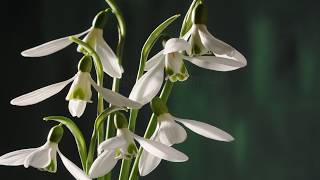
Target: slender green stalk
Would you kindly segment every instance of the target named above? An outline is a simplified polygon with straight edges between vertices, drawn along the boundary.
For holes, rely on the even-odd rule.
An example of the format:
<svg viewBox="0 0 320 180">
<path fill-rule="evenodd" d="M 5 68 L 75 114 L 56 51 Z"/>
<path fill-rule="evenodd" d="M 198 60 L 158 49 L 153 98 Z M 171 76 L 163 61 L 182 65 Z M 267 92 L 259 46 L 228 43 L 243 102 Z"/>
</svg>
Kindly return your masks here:
<svg viewBox="0 0 320 180">
<path fill-rule="evenodd" d="M 131 171 L 129 180 L 134 180 L 138 179 L 138 166 L 141 154 L 143 150 L 141 147 L 140 147 L 135 160 Z M 167 80 L 162 90 L 160 97 L 163 101 L 164 102 L 166 103 L 169 97 L 173 87 L 174 83 L 170 82 L 172 81 Z M 152 135 L 156 127 L 157 121 L 155 114 L 152 114 L 151 118 L 150 118 L 148 126 L 143 137 L 149 139 Z"/>
<path fill-rule="evenodd" d="M 93 58 L 93 60 L 95 68 L 97 80 L 97 84 L 102 87 L 103 87 L 103 81 L 104 77 L 103 66 L 100 58 L 92 47 L 88 44 L 75 37 L 72 37 L 72 35 L 69 39 L 84 48 Z M 90 146 L 91 147 L 95 147 L 96 145 L 97 135 L 99 144 L 102 140 L 101 137 L 103 137 L 104 131 L 104 130 L 103 126 L 100 126 L 98 130 L 96 129 L 93 130 L 93 134 L 91 139 Z M 97 111 L 97 115 L 100 115 L 104 110 L 104 102 L 103 97 L 99 92 L 98 94 Z M 88 157 L 93 157 L 94 155 L 94 150 L 93 150 L 90 148 L 88 153 Z M 86 170 L 87 172 L 90 167 L 92 162 L 88 162 L 88 158 L 87 161 L 86 166 Z"/>
<path fill-rule="evenodd" d="M 121 66 L 122 63 L 124 46 L 125 42 L 126 34 L 126 24 L 123 15 L 121 11 L 117 5 L 114 0 L 106 0 L 107 4 L 109 5 L 112 10 L 113 14 L 116 16 L 118 23 L 118 34 L 119 36 L 118 43 L 116 51 L 116 54 L 118 58 L 118 62 Z M 114 115 L 110 115 L 108 118 L 106 134 L 106 137 L 107 139 L 113 136 L 115 131 L 115 128 L 113 124 Z M 120 84 L 120 79 L 114 78 L 113 81 L 112 90 L 118 93 Z M 101 179 L 107 180 L 110 180 L 111 178 L 111 172 Z"/>
</svg>

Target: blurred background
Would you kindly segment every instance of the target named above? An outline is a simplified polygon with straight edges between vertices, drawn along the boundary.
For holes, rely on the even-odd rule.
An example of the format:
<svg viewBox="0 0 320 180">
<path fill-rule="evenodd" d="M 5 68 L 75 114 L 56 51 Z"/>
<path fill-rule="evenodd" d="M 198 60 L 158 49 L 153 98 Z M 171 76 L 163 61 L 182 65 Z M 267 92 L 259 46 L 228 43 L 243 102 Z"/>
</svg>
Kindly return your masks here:
<svg viewBox="0 0 320 180">
<path fill-rule="evenodd" d="M 168 179 L 183 180 L 187 179 L 218 180 L 311 180 L 320 179 L 319 131 L 320 121 L 319 107 L 320 75 L 318 68 L 320 64 L 320 22 L 319 1 L 305 0 L 271 0 L 267 1 L 245 0 L 232 0 L 226 1 L 204 0 L 209 9 L 208 29 L 217 37 L 238 49 L 248 59 L 248 67 L 226 73 L 204 70 L 187 63 L 190 78 L 186 81 L 175 85 L 169 101 L 170 112 L 178 117 L 193 119 L 209 123 L 227 131 L 235 137 L 235 142 L 226 143 L 210 140 L 188 131 L 188 138 L 186 142 L 175 147 L 188 155 L 191 159 L 184 163 L 176 163 L 162 162 L 156 171 L 141 179 Z M 70 117 L 65 99 L 68 88 L 48 100 L 33 106 L 23 107 L 15 107 L 8 104 L 12 98 L 44 86 L 67 79 L 75 74 L 77 62 L 82 56 L 75 51 L 75 45 L 52 55 L 41 58 L 25 58 L 20 55 L 21 51 L 50 40 L 83 31 L 89 27 L 95 14 L 106 7 L 104 0 L 73 0 L 63 1 L 35 0 L 29 1 L 25 0 L 15 1 L 4 0 L 1 4 L 2 29 L 1 60 L 2 94 L 1 99 L 0 154 L 20 149 L 40 146 L 45 142 L 48 131 L 54 123 L 43 122 L 42 118 L 49 115 L 62 115 Z M 124 59 L 125 74 L 120 86 L 122 94 L 128 95 L 135 81 L 140 52 L 144 42 L 155 27 L 169 17 L 178 13 L 185 14 L 192 0 L 161 0 L 156 1 L 144 0 L 117 0 L 124 13 L 128 28 Z M 58 159 L 59 169 L 56 174 L 45 173 L 32 168 L 26 169 L 22 167 L 0 167 L 0 179 L 73 179 Z M 95 113 L 95 104 L 90 104 L 82 118 L 74 119 L 89 140 Z M 80 166 L 73 137 L 67 130 L 60 146 L 61 151 L 74 162 Z M 117 41 L 116 19 L 112 18 L 104 31 L 107 42 L 114 48 Z M 138 119 L 138 134 L 142 135 L 146 127 L 150 111 L 147 106 L 140 113 Z M 183 16 L 177 21 L 167 30 L 173 36 L 178 36 Z M 152 51 L 151 56 L 161 49 L 161 47 L 158 43 Z M 107 79 L 105 83 L 110 87 L 111 79 Z"/>
</svg>

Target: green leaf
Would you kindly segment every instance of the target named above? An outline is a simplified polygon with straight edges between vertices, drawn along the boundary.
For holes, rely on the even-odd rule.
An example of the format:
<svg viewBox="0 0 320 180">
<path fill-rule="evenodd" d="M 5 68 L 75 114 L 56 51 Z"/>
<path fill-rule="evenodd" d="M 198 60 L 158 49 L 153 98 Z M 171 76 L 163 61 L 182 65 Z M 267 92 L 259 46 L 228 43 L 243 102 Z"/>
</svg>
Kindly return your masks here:
<svg viewBox="0 0 320 180">
<path fill-rule="evenodd" d="M 179 17 L 181 16 L 179 14 L 171 17 L 158 26 L 150 35 L 146 41 L 142 49 L 141 53 L 139 71 L 137 76 L 137 80 L 143 75 L 145 63 L 152 48 L 160 36 L 163 31 L 173 22 Z"/>
<path fill-rule="evenodd" d="M 192 13 L 195 7 L 197 7 L 197 5 L 202 3 L 202 0 L 194 0 L 190 6 L 185 16 L 181 29 L 180 33 L 180 37 L 184 36 L 190 29 L 192 26 Z"/>
<path fill-rule="evenodd" d="M 60 123 L 67 127 L 70 131 L 74 137 L 77 145 L 80 157 L 82 164 L 83 169 L 86 169 L 86 165 L 85 164 L 87 157 L 87 148 L 86 143 L 84 137 L 82 133 L 78 127 L 71 119 L 61 116 L 51 116 L 43 118 L 46 121 L 55 121 Z"/>
</svg>

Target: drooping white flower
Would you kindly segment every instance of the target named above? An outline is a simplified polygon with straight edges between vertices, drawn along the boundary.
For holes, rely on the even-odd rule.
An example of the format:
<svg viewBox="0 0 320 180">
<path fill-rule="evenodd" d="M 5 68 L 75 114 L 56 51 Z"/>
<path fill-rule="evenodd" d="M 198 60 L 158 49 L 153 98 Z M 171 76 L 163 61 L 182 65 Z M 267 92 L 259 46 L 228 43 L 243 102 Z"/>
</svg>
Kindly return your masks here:
<svg viewBox="0 0 320 180">
<path fill-rule="evenodd" d="M 246 58 L 239 52 L 234 48 L 226 43 L 214 37 L 208 30 L 206 24 L 207 18 L 207 14 L 206 9 L 202 3 L 195 8 L 193 12 L 193 24 L 189 31 L 185 34 L 182 38 L 186 40 L 190 43 L 191 47 L 191 53 L 187 53 L 190 57 L 186 56 L 185 59 L 198 66 L 203 68 L 220 71 L 231 71 L 246 66 L 247 64 Z"/>
<path fill-rule="evenodd" d="M 92 85 L 96 91 L 103 95 L 104 99 L 111 104 L 117 106 L 132 108 L 137 109 L 142 106 L 140 103 L 133 101 L 115 92 L 105 88 L 100 87 L 96 83 L 91 77 L 90 73 L 86 72 L 78 71 L 78 73 L 73 77 L 65 81 L 53 84 L 34 91 L 18 97 L 9 102 L 13 105 L 22 106 L 32 105 L 40 102 L 58 93 L 66 86 L 70 83 L 73 82 L 66 98 L 69 102 L 69 110 L 72 116 L 80 117 L 83 113 L 86 107 L 86 103 L 91 102 L 91 94 L 92 96 L 91 88 Z"/>
<path fill-rule="evenodd" d="M 87 34 L 83 41 L 87 42 L 96 51 L 100 58 L 102 63 L 104 72 L 110 76 L 116 78 L 121 78 L 123 71 L 121 65 L 119 65 L 117 56 L 106 42 L 103 37 L 103 29 L 107 16 L 107 12 L 101 11 L 95 18 L 93 22 L 92 27 L 85 31 L 81 33 L 74 35 L 70 35 L 78 38 L 86 34 Z M 21 54 L 26 57 L 40 57 L 52 54 L 63 49 L 68 46 L 72 44 L 72 43 L 69 39 L 70 36 L 68 36 L 48 42 L 24 51 Z"/>
<path fill-rule="evenodd" d="M 137 152 L 137 148 L 135 144 L 134 139 L 144 148 L 144 150 L 148 152 L 154 156 L 160 159 L 164 159 L 168 161 L 177 162 L 183 162 L 188 160 L 187 156 L 179 151 L 178 151 L 173 148 L 157 142 L 143 138 L 133 133 L 126 128 L 122 128 L 117 130 L 117 136 L 109 139 L 100 144 L 99 148 L 101 153 L 94 162 L 91 167 L 89 173 L 89 177 L 94 178 L 100 177 L 111 171 L 114 167 L 119 159 L 129 159 L 135 156 Z"/>
<path fill-rule="evenodd" d="M 226 71 L 243 67 L 243 64 L 237 61 L 224 58 L 220 58 L 213 56 L 190 57 L 183 54 L 191 54 L 191 48 L 190 44 L 186 41 L 182 39 L 176 38 L 172 38 L 167 41 L 163 50 L 161 51 L 146 62 L 145 69 L 147 72 L 137 81 L 132 90 L 129 97 L 131 99 L 139 102 L 145 104 L 149 102 L 157 95 L 161 88 L 164 78 L 164 68 L 169 80 L 173 82 L 177 81 L 182 81 L 186 80 L 189 76 L 186 68 L 184 64 L 183 59 L 185 59 L 194 64 L 200 67 L 212 70 L 222 71 Z"/>
<path fill-rule="evenodd" d="M 194 132 L 205 137 L 215 140 L 229 142 L 235 140 L 232 136 L 225 132 L 211 125 L 201 122 L 193 120 L 183 119 L 175 117 L 170 114 L 166 105 L 162 101 L 162 100 L 156 97 L 152 100 L 151 105 L 153 111 L 157 116 L 157 127 L 155 131 L 150 139 L 151 140 L 170 146 L 184 142 L 187 138 L 187 134 L 185 130 L 179 123 L 183 125 Z M 146 151 L 143 151 L 139 162 L 139 171 L 141 176 L 145 176 L 154 170 L 158 166 L 161 161 L 162 160 L 158 158 Z"/>
<path fill-rule="evenodd" d="M 61 153 L 58 147 L 58 144 L 61 138 L 60 136 L 57 140 L 57 135 L 53 137 L 56 139 L 50 139 L 51 134 L 52 134 L 55 127 L 50 131 L 47 142 L 43 146 L 36 148 L 32 148 L 19 150 L 8 153 L 0 157 L 0 165 L 11 166 L 18 166 L 22 165 L 26 168 L 30 167 L 30 166 L 35 168 L 53 173 L 57 172 L 57 153 L 58 153 L 64 165 L 71 174 L 78 180 L 90 180 L 90 178 L 78 167 Z M 56 128 L 61 128 L 60 126 Z"/>
</svg>

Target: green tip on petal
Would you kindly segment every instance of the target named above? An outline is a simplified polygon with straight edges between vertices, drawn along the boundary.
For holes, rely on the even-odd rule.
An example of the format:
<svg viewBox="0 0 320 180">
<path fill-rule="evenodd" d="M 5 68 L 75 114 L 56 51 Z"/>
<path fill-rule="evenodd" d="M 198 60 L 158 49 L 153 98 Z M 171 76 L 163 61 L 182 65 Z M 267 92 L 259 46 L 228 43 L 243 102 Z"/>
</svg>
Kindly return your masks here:
<svg viewBox="0 0 320 180">
<path fill-rule="evenodd" d="M 107 22 L 108 18 L 108 14 L 110 10 L 111 9 L 108 9 L 104 11 L 100 11 L 95 17 L 92 23 L 92 26 L 95 28 L 103 29 L 105 26 Z"/>
<path fill-rule="evenodd" d="M 58 144 L 61 140 L 63 136 L 64 132 L 64 130 L 61 123 L 60 125 L 59 123 L 59 125 L 52 127 L 49 133 L 48 137 L 48 141 Z"/>
<path fill-rule="evenodd" d="M 91 56 L 87 55 L 85 55 L 85 57 L 84 55 L 80 61 L 79 60 L 78 66 L 78 70 L 82 72 L 86 72 L 90 73 L 92 68 L 92 60 Z"/>
<path fill-rule="evenodd" d="M 165 113 L 168 113 L 168 108 L 166 104 L 158 97 L 155 97 L 151 102 L 150 104 L 153 112 L 158 116 Z"/>
<path fill-rule="evenodd" d="M 202 4 L 200 4 L 193 10 L 192 17 L 192 22 L 195 24 L 207 24 L 208 18 L 208 11 L 206 7 L 201 3 Z"/>
<path fill-rule="evenodd" d="M 116 113 L 114 120 L 115 127 L 118 129 L 127 128 L 128 128 L 128 122 L 126 116 L 122 113 Z"/>
</svg>

